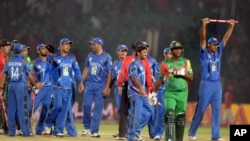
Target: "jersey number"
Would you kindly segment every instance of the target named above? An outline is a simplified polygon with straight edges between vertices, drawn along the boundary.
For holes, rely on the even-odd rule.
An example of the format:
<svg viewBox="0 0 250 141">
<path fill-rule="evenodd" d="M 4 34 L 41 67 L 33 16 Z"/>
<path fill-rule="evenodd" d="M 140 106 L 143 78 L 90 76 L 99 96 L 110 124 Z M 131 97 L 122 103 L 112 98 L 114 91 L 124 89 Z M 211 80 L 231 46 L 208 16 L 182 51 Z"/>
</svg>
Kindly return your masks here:
<svg viewBox="0 0 250 141">
<path fill-rule="evenodd" d="M 11 68 L 11 78 L 19 78 L 19 68 L 17 66 L 16 68 L 12 67 Z"/>
</svg>

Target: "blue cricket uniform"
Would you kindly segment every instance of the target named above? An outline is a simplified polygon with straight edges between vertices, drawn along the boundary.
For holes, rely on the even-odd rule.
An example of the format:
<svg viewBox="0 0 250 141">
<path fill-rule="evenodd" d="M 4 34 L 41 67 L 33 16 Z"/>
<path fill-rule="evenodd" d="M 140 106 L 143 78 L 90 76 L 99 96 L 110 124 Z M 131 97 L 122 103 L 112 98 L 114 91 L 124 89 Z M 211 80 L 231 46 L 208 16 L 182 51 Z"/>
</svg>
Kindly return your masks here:
<svg viewBox="0 0 250 141">
<path fill-rule="evenodd" d="M 44 87 L 41 88 L 37 94 L 35 98 L 34 106 L 34 110 L 36 110 L 39 106 L 39 104 L 42 104 L 42 107 L 39 119 L 36 125 L 36 134 L 39 135 L 44 131 L 45 127 L 45 120 L 47 117 L 51 102 L 51 98 L 52 92 L 51 81 L 50 83 L 49 79 L 45 80 L 45 74 L 48 62 L 47 61 L 43 61 L 39 58 L 38 58 L 33 61 L 33 69 L 35 76 L 35 81 L 38 82 L 43 82 L 45 83 Z"/>
<path fill-rule="evenodd" d="M 161 105 L 155 105 L 155 115 L 154 120 L 153 131 L 152 133 L 153 137 L 157 136 L 162 137 L 164 132 L 164 124 L 163 119 L 165 111 L 165 107 L 162 105 L 166 105 L 164 103 L 164 95 L 166 82 L 166 78 L 164 76 L 163 80 L 164 79 L 162 83 L 158 89 L 157 92 L 157 99 L 160 104 L 161 102 Z M 160 67 L 159 62 L 156 66 L 156 74 L 155 79 L 157 80 L 159 78 L 160 74 Z"/>
<path fill-rule="evenodd" d="M 116 79 L 115 80 L 114 89 L 114 93 L 116 105 L 118 110 L 118 114 L 120 113 L 120 109 L 121 97 L 118 92 L 117 78 L 120 72 L 122 64 L 122 62 L 118 59 L 114 61 L 112 68 L 112 78 Z"/>
<path fill-rule="evenodd" d="M 105 87 L 107 82 L 108 74 L 112 69 L 112 58 L 107 52 L 103 51 L 103 53 L 99 55 L 96 55 L 96 54 L 92 52 L 88 54 L 87 58 L 86 58 L 84 66 L 88 68 L 89 70 L 86 79 L 85 84 L 85 88 L 83 96 L 83 113 L 84 111 L 83 119 L 84 129 L 90 129 L 91 133 L 97 133 L 99 132 L 99 128 L 102 116 L 102 111 L 104 106 L 104 102 L 105 98 L 102 93 Z M 93 111 L 93 116 L 91 116 L 91 109 L 93 101 L 95 104 Z"/>
<path fill-rule="evenodd" d="M 73 114 L 72 109 L 73 106 L 75 101 L 75 97 L 77 93 L 77 83 L 74 76 L 75 76 L 74 72 L 72 72 L 72 75 L 74 79 L 73 78 L 72 85 L 72 95 L 71 104 L 70 102 L 67 116 L 66 124 L 65 127 L 68 134 L 72 136 L 77 136 L 77 130 L 76 132 L 74 125 L 73 127 L 74 123 L 74 118 Z"/>
<path fill-rule="evenodd" d="M 53 102 L 54 108 L 48 120 L 46 118 L 46 125 L 49 129 L 55 122 L 55 129 L 53 133 L 55 136 L 59 133 L 63 133 L 64 128 L 66 123 L 68 113 L 72 115 L 73 117 L 72 112 L 69 112 L 70 108 L 71 108 L 72 86 L 73 77 L 72 72 L 74 72 L 76 80 L 78 83 L 82 82 L 82 78 L 79 66 L 74 55 L 73 54 L 69 54 L 65 57 L 61 56 L 60 53 L 57 53 L 52 56 L 51 60 L 51 64 L 47 70 L 49 70 L 49 74 L 51 75 L 51 79 L 53 91 Z M 71 131 L 66 132 L 71 136 L 76 136 L 72 134 L 71 133 L 70 135 Z M 74 122 L 71 122 L 72 126 L 75 127 Z M 76 128 L 72 132 L 76 133 Z M 47 80 L 50 77 L 46 77 Z"/>
<path fill-rule="evenodd" d="M 75 99 L 77 92 L 77 83 L 75 79 L 75 75 L 73 71 L 72 73 L 72 78 L 73 76 L 72 85 L 72 97 L 71 106 L 73 106 L 75 101 Z"/>
<path fill-rule="evenodd" d="M 8 129 L 9 127 L 8 134 L 13 137 L 16 133 L 16 121 L 17 119 L 20 124 L 21 130 L 23 134 L 23 136 L 29 136 L 31 135 L 30 124 L 30 120 L 29 105 L 31 104 L 29 99 L 27 82 L 29 74 L 30 75 L 32 75 L 32 71 L 31 71 L 29 63 L 24 60 L 22 55 L 18 54 L 15 54 L 9 61 L 5 66 L 3 73 L 5 73 L 8 77 L 9 86 L 8 87 L 8 94 L 9 94 L 7 110 L 8 124 Z M 18 117 L 18 119 L 15 118 Z"/>
<path fill-rule="evenodd" d="M 200 49 L 200 59 L 202 68 L 201 83 L 200 81 L 199 97 L 195 114 L 192 122 L 190 127 L 189 134 L 191 136 L 195 136 L 199 125 L 202 119 L 204 113 L 207 108 L 208 105 L 211 104 L 212 112 L 212 117 L 213 121 L 212 126 L 212 140 L 216 140 L 216 139 L 220 138 L 220 119 L 221 117 L 220 110 L 222 98 L 222 89 L 220 80 L 221 62 L 221 57 L 224 49 L 224 45 L 221 41 L 216 52 L 212 55 L 208 52 L 207 48 L 203 49 L 205 50 Z"/>
<path fill-rule="evenodd" d="M 151 113 L 152 115 L 148 123 L 149 132 L 149 136 L 152 137 L 156 136 L 155 135 L 156 130 L 160 128 L 155 126 L 156 120 L 155 115 L 156 117 L 157 112 L 156 114 L 156 107 L 151 106 L 152 110 L 151 108 Z M 152 82 L 155 83 L 156 81 L 157 73 L 159 73 L 159 68 L 157 68 L 158 65 L 156 64 L 158 64 L 155 58 L 152 57 L 148 55 L 147 58 L 148 61 L 150 65 L 150 68 L 152 76 Z"/>
<path fill-rule="evenodd" d="M 156 67 L 158 67 L 158 63 L 157 63 L 156 59 L 148 55 L 147 58 L 148 61 L 150 65 L 150 68 L 152 76 L 153 81 L 151 82 L 155 83 L 156 81 L 156 77 L 159 72 L 159 68 Z"/>
<path fill-rule="evenodd" d="M 136 77 L 144 89 L 145 91 L 146 89 L 146 81 L 145 70 L 143 65 L 141 59 L 137 58 L 135 58 L 133 62 L 129 65 L 129 72 L 128 91 L 128 95 L 130 102 L 129 115 L 128 134 L 128 139 L 129 141 L 133 141 L 137 133 L 140 132 L 143 127 L 148 124 L 149 118 L 150 120 L 152 110 L 152 106 L 150 106 L 146 97 L 141 96 L 138 89 L 131 78 L 132 76 L 136 76 Z"/>
</svg>

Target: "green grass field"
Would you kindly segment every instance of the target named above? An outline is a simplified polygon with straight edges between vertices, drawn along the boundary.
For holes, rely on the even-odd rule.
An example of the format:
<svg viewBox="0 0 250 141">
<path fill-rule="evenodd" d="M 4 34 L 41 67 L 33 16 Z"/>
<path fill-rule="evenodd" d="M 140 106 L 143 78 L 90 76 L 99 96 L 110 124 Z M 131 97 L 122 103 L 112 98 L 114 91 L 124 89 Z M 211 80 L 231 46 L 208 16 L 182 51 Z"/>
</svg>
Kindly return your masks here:
<svg viewBox="0 0 250 141">
<path fill-rule="evenodd" d="M 20 136 L 10 137 L 7 135 L 0 135 L 0 141 L 58 141 L 83 141 L 81 140 L 90 141 L 107 141 L 116 140 L 111 136 L 115 133 L 117 133 L 118 125 L 116 124 L 102 124 L 100 127 L 100 133 L 101 137 L 99 138 L 93 138 L 89 136 L 81 136 L 82 125 L 80 124 L 76 124 L 78 131 L 78 136 L 76 137 L 63 137 L 43 136 L 38 136 L 38 135 L 30 137 L 24 137 Z M 211 137 L 210 135 L 211 133 L 211 128 L 207 127 L 201 127 L 203 128 L 199 128 L 197 134 L 197 140 L 200 141 L 209 141 Z M 227 141 L 229 141 L 229 128 L 221 128 L 221 136 Z M 148 130 L 146 126 L 143 130 L 142 135 L 146 141 L 150 141 L 151 140 L 148 135 Z M 188 129 L 186 126 L 185 133 L 184 137 L 185 135 L 184 141 L 188 141 L 187 135 Z"/>
</svg>

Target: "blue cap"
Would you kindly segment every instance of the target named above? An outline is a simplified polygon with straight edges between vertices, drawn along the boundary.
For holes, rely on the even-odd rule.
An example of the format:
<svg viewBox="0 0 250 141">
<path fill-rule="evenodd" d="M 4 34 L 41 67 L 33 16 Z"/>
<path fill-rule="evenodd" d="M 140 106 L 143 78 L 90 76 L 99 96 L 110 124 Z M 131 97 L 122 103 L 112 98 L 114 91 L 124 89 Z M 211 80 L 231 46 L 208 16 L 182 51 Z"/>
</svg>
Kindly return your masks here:
<svg viewBox="0 0 250 141">
<path fill-rule="evenodd" d="M 127 46 L 122 44 L 123 45 L 119 45 L 117 50 L 120 51 L 125 50 L 129 51 L 128 50 Z"/>
<path fill-rule="evenodd" d="M 16 43 L 14 46 L 13 50 L 15 51 L 13 52 L 20 52 L 24 49 L 24 45 L 20 44 L 21 43 Z"/>
<path fill-rule="evenodd" d="M 98 38 L 95 38 L 91 41 L 89 41 L 89 44 L 98 44 L 103 45 L 104 43 L 102 39 L 97 37 Z"/>
<path fill-rule="evenodd" d="M 39 44 L 37 47 L 37 51 L 38 51 L 43 48 L 48 47 L 47 45 L 43 44 Z"/>
<path fill-rule="evenodd" d="M 167 54 L 171 52 L 170 48 L 165 48 L 163 52 L 165 54 Z"/>
<path fill-rule="evenodd" d="M 208 40 L 209 45 L 210 44 L 213 44 L 218 45 L 219 43 L 219 41 L 214 37 L 210 37 Z"/>
<path fill-rule="evenodd" d="M 71 41 L 67 38 L 63 38 L 60 40 L 60 44 L 68 43 L 71 44 L 74 42 L 72 41 Z"/>
</svg>

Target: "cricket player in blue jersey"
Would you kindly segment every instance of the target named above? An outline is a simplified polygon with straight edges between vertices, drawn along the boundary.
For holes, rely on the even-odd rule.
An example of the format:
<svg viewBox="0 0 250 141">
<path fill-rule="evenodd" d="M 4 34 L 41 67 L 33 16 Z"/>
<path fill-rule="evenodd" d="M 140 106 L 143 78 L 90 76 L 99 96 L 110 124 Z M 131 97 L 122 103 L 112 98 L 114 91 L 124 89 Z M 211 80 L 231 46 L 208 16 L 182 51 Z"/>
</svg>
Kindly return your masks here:
<svg viewBox="0 0 250 141">
<path fill-rule="evenodd" d="M 110 87 L 111 78 L 112 62 L 112 58 L 107 52 L 103 50 L 103 47 L 104 43 L 102 39 L 97 37 L 93 39 L 93 40 L 89 42 L 91 44 L 92 52 L 89 53 L 85 61 L 83 73 L 83 80 L 85 83 L 85 88 L 83 96 L 83 113 L 84 111 L 83 120 L 84 128 L 82 132 L 82 135 L 87 135 L 90 130 L 92 138 L 93 137 L 100 137 L 99 132 L 99 128 L 102 116 L 102 109 L 103 111 L 105 97 L 109 95 L 110 90 L 109 85 Z M 93 111 L 93 116 L 91 116 L 91 109 L 93 102 L 95 103 Z"/>
<path fill-rule="evenodd" d="M 54 98 L 53 103 L 54 107 L 49 119 L 54 119 L 55 123 L 55 128 L 53 134 L 53 135 L 58 136 L 64 136 L 64 135 L 63 131 L 66 123 L 68 111 L 71 106 L 72 86 L 72 80 L 74 79 L 72 75 L 72 71 L 74 71 L 75 77 L 78 84 L 78 92 L 82 92 L 84 87 L 82 81 L 81 72 L 78 64 L 74 55 L 70 53 L 70 49 L 73 42 L 71 41 L 67 38 L 63 38 L 60 40 L 60 44 L 59 51 L 55 54 L 53 55 L 52 60 L 50 67 L 47 68 L 50 73 L 51 73 L 53 93 L 54 93 Z M 53 125 L 53 120 L 51 120 L 52 122 L 46 121 L 45 133 L 50 133 L 51 127 Z M 69 131 L 67 132 L 69 136 L 76 136 L 70 134 L 71 132 Z M 45 78 L 47 79 L 50 77 L 48 76 Z M 74 122 L 70 123 L 74 125 Z"/>
<path fill-rule="evenodd" d="M 131 63 L 128 70 L 129 74 L 128 87 L 128 95 L 130 103 L 129 113 L 128 136 L 128 141 L 132 141 L 137 140 L 143 141 L 145 139 L 141 138 L 136 138 L 137 134 L 142 130 L 140 128 L 146 126 L 151 116 L 151 114 L 152 106 L 149 105 L 147 97 L 146 80 L 145 69 L 143 64 L 142 61 L 143 60 L 147 58 L 147 52 L 148 54 L 147 48 L 145 45 L 141 45 L 136 47 L 135 52 L 135 58 Z M 140 119 L 143 119 L 144 123 L 144 125 L 142 125 L 142 120 Z"/>
<path fill-rule="evenodd" d="M 222 89 L 220 80 L 221 64 L 221 57 L 224 49 L 232 33 L 234 28 L 235 20 L 231 19 L 229 21 L 229 25 L 228 29 L 220 43 L 216 38 L 212 37 L 208 38 L 208 44 L 206 44 L 206 27 L 210 22 L 209 18 L 202 18 L 202 25 L 200 35 L 200 58 L 202 70 L 201 74 L 201 78 L 198 101 L 195 113 L 189 131 L 189 141 L 196 141 L 196 132 L 201 121 L 204 113 L 208 105 L 211 104 L 212 112 L 212 141 L 224 141 L 224 139 L 220 137 L 220 120 L 221 116 L 220 112 L 222 99 Z"/>
<path fill-rule="evenodd" d="M 150 68 L 152 76 L 152 84 L 153 82 L 152 86 L 156 81 L 156 76 L 159 72 L 158 64 L 156 59 L 149 55 L 149 51 L 150 47 L 147 42 L 143 41 L 142 43 L 147 47 L 148 55 L 147 54 L 147 59 L 150 65 Z M 155 106 L 151 106 L 151 117 L 149 121 L 148 120 L 148 124 L 149 134 L 150 138 L 154 138 L 156 135 L 155 131 L 159 128 L 157 127 L 155 127 L 156 120 L 155 116 L 156 112 Z"/>
<path fill-rule="evenodd" d="M 28 62 L 24 60 L 22 54 L 24 50 L 24 45 L 20 44 L 15 44 L 13 50 L 15 54 L 14 55 L 5 66 L 4 70 L 3 71 L 4 75 L 0 82 L 0 87 L 2 88 L 6 80 L 7 81 L 8 81 L 9 86 L 8 87 L 8 104 L 7 108 L 8 112 L 7 114 L 8 118 L 8 133 L 11 137 L 16 135 L 16 119 L 19 122 L 23 136 L 30 136 L 32 135 L 31 130 L 30 119 L 29 106 L 30 102 L 29 99 L 27 81 L 29 80 L 31 84 L 37 88 L 40 88 L 45 84 L 41 83 L 36 83 Z"/>
<path fill-rule="evenodd" d="M 48 46 L 44 44 L 39 44 L 37 47 L 37 52 L 39 56 L 39 57 L 34 60 L 33 61 L 33 69 L 35 77 L 35 81 L 38 82 L 43 82 L 46 84 L 39 90 L 35 91 L 36 95 L 34 105 L 34 112 L 39 106 L 40 103 L 42 105 L 42 109 L 40 115 L 40 116 L 36 125 L 36 130 L 35 128 L 36 135 L 46 134 L 43 132 L 45 128 L 45 120 L 48 114 L 51 101 L 52 90 L 51 83 L 48 79 L 46 81 L 45 78 L 45 74 L 48 62 L 47 61 L 47 56 L 48 52 L 47 48 Z"/>
<path fill-rule="evenodd" d="M 157 69 L 159 69 L 158 73 L 156 75 L 156 80 L 161 79 L 162 79 L 162 82 L 159 88 L 158 87 L 157 95 L 157 99 L 160 104 L 161 102 L 161 105 L 155 105 L 156 110 L 155 115 L 154 132 L 154 140 L 160 140 L 162 138 L 164 131 L 164 124 L 163 119 L 165 111 L 164 102 L 164 96 L 166 81 L 166 77 L 164 77 L 160 78 L 160 67 L 158 63 Z M 164 57 L 164 61 L 165 60 L 172 57 L 170 48 L 165 48 L 163 52 Z"/>
<path fill-rule="evenodd" d="M 129 67 L 130 63 L 135 59 L 135 50 L 137 46 L 145 46 L 143 43 L 143 41 L 134 41 L 136 42 L 132 43 L 131 47 L 134 51 L 132 55 L 126 57 L 123 62 L 121 69 L 121 70 L 117 79 L 117 82 L 119 94 L 121 94 L 121 104 L 120 108 L 119 127 L 119 132 L 118 136 L 115 135 L 113 135 L 113 137 L 117 136 L 116 137 L 117 140 L 124 139 L 126 136 L 127 132 L 126 127 L 127 129 L 128 120 L 127 122 L 128 110 L 130 105 L 128 95 L 128 86 L 129 74 L 128 76 Z M 150 93 L 151 92 L 153 88 L 152 81 L 152 77 L 150 67 L 150 65 L 147 59 L 143 59 L 142 62 L 144 66 L 146 78 L 147 89 Z M 142 136 L 140 136 L 139 132 L 141 131 L 139 130 L 137 135 L 136 136 L 138 140 L 143 140 Z"/>
<path fill-rule="evenodd" d="M 74 137 L 77 136 L 77 132 L 73 123 L 74 123 L 74 119 L 72 111 L 72 107 L 74 103 L 75 99 L 75 96 L 77 92 L 77 84 L 74 73 L 72 70 L 72 78 L 75 78 L 73 79 L 72 80 L 72 97 L 71 101 L 69 105 L 70 106 L 68 110 L 68 114 L 67 115 L 65 129 L 66 127 L 67 134 Z M 53 125 L 55 124 L 55 120 L 51 117 L 51 113 L 54 106 L 53 102 L 54 98 L 53 99 L 54 95 L 52 92 L 51 99 L 50 109 L 48 115 L 46 118 L 46 122 L 48 122 L 48 125 Z M 48 59 L 46 59 L 48 63 L 52 63 L 53 55 L 55 53 L 54 46 L 51 44 L 47 44 L 48 46 L 47 48 L 49 52 L 46 58 Z M 52 134 L 52 130 L 47 130 L 47 132 L 44 131 L 43 134 L 48 135 Z"/>
</svg>

